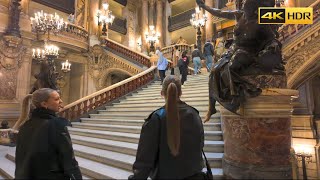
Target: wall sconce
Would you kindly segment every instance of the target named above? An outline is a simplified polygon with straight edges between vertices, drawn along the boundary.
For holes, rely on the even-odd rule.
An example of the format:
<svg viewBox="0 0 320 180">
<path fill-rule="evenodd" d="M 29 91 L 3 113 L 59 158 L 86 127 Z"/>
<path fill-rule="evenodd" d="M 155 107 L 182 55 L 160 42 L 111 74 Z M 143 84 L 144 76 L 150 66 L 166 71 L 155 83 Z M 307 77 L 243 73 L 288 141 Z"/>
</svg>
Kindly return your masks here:
<svg viewBox="0 0 320 180">
<path fill-rule="evenodd" d="M 66 61 L 62 63 L 62 67 L 61 70 L 66 73 L 70 71 L 71 69 L 71 62 L 70 64 L 68 60 L 66 60 Z"/>
</svg>

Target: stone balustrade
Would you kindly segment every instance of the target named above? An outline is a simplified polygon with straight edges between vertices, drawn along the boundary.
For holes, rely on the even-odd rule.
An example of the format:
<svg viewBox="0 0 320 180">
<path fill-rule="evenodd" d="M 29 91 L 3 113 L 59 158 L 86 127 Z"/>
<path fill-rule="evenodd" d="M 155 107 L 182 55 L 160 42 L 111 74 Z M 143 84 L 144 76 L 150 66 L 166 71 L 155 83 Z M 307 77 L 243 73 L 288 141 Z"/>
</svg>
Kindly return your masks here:
<svg viewBox="0 0 320 180">
<path fill-rule="evenodd" d="M 150 57 L 143 54 L 142 53 L 131 50 L 127 47 L 123 45 L 111 40 L 106 38 L 105 41 L 105 43 L 106 47 L 111 49 L 125 56 L 130 58 L 135 61 L 145 66 L 150 67 L 151 67 Z"/>
<path fill-rule="evenodd" d="M 113 85 L 96 92 L 88 96 L 82 98 L 72 103 L 65 106 L 63 110 L 59 114 L 60 116 L 70 120 L 75 120 L 95 109 L 105 104 L 121 97 L 140 88 L 145 85 L 154 80 L 156 70 L 156 66 L 153 66 L 148 69 L 136 75 L 117 83 Z"/>
</svg>

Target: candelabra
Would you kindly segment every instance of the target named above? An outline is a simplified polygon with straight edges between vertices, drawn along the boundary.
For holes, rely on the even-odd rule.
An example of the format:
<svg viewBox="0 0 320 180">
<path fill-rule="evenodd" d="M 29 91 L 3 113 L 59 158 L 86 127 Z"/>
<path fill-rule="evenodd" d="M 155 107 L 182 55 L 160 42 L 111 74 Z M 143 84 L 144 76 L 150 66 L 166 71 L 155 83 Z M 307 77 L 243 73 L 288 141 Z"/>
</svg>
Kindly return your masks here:
<svg viewBox="0 0 320 180">
<path fill-rule="evenodd" d="M 62 63 L 62 69 L 61 70 L 66 73 L 67 71 L 68 73 L 71 69 L 71 62 L 70 64 L 68 60 L 66 60 L 66 61 Z"/>
<path fill-rule="evenodd" d="M 295 154 L 297 161 L 302 163 L 303 176 L 303 180 L 307 180 L 307 174 L 306 167 L 306 163 L 308 163 L 312 162 L 312 153 L 311 155 L 312 149 L 306 145 L 297 145 L 299 146 L 294 146 L 294 148 L 296 152 Z"/>
<path fill-rule="evenodd" d="M 103 24 L 102 31 L 102 35 L 105 36 L 107 36 L 107 25 L 112 24 L 115 18 L 115 17 L 116 16 L 112 15 L 112 11 L 110 10 L 109 9 L 109 4 L 107 3 L 103 3 L 103 11 L 99 10 L 98 10 L 97 14 L 98 20 L 98 26 L 101 26 L 102 22 Z"/>
<path fill-rule="evenodd" d="M 150 52 L 154 52 L 155 50 L 154 43 L 155 45 L 156 41 L 157 43 L 160 36 L 160 33 L 159 33 L 154 30 L 154 26 L 152 25 L 148 27 L 150 28 L 148 29 L 150 29 L 148 33 L 145 34 L 146 38 L 146 41 L 150 43 Z"/>
<path fill-rule="evenodd" d="M 203 13 L 202 15 L 201 10 L 199 6 L 198 5 L 195 9 L 195 13 L 191 15 L 193 16 L 191 17 L 190 21 L 191 25 L 196 29 L 197 29 L 197 45 L 199 50 L 201 51 L 201 28 L 203 28 L 204 27 L 207 20 L 207 18 L 206 14 Z"/>
<path fill-rule="evenodd" d="M 67 22 L 64 22 L 63 18 L 60 18 L 58 14 L 57 13 L 53 14 L 55 15 L 44 13 L 42 9 L 40 12 L 35 13 L 35 17 L 30 17 L 31 21 L 32 31 L 37 32 L 42 32 L 44 35 L 47 31 L 49 35 L 49 33 L 50 31 L 56 34 L 63 30 L 65 30 L 67 27 Z"/>
</svg>

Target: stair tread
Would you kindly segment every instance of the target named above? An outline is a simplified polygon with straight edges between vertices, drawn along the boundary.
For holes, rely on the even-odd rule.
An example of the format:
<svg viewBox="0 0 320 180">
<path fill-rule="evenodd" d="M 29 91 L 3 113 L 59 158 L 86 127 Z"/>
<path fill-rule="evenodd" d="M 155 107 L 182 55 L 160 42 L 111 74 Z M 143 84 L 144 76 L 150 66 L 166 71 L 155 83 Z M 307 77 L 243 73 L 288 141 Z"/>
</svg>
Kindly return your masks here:
<svg viewBox="0 0 320 180">
<path fill-rule="evenodd" d="M 74 150 L 77 151 L 83 152 L 94 155 L 94 156 L 103 157 L 107 157 L 112 159 L 115 160 L 131 164 L 133 164 L 135 160 L 135 156 L 130 155 L 116 152 L 111 151 L 107 150 L 100 149 L 92 147 L 90 147 L 82 145 L 74 144 L 73 147 Z"/>
<path fill-rule="evenodd" d="M 131 133 L 117 132 L 102 130 L 93 130 L 89 129 L 75 128 L 67 128 L 70 129 L 68 130 L 81 132 L 94 133 L 108 135 L 121 136 L 135 138 L 139 138 L 140 136 L 140 134 Z"/>
<path fill-rule="evenodd" d="M 89 170 L 106 176 L 106 178 L 119 179 L 124 179 L 131 175 L 132 173 L 128 171 L 114 167 L 110 166 L 97 162 L 83 158 L 77 156 L 76 158 L 81 168 L 91 169 Z"/>
<path fill-rule="evenodd" d="M 137 126 L 131 125 L 133 126 L 116 125 L 102 124 L 87 123 L 79 122 L 73 122 L 72 124 L 76 125 L 85 126 L 90 126 L 105 127 L 123 128 L 136 129 L 141 129 L 141 126 Z M 218 132 L 223 132 L 221 131 L 204 131 L 207 132 L 211 132 L 209 133 Z"/>
<path fill-rule="evenodd" d="M 124 147 L 129 148 L 136 150 L 138 145 L 139 144 L 133 143 L 131 143 L 119 141 L 109 140 L 98 138 L 89 137 L 78 135 L 72 135 L 71 133 L 71 137 L 72 139 L 83 140 L 88 141 L 96 143 L 105 144 L 111 145 Z M 224 145 L 224 143 L 223 141 L 219 141 L 205 140 L 204 143 L 206 145 Z"/>
<path fill-rule="evenodd" d="M 4 178 L 5 179 L 14 179 L 15 175 L 15 163 L 3 156 L 1 157 L 0 158 L 0 173 Z"/>
</svg>

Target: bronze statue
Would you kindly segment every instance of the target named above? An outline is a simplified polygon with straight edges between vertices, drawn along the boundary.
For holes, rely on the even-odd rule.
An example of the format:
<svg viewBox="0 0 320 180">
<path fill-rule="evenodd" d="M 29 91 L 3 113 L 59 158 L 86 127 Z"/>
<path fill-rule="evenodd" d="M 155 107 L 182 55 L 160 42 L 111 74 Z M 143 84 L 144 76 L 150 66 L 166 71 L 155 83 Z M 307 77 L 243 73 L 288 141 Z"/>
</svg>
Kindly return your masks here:
<svg viewBox="0 0 320 180">
<path fill-rule="evenodd" d="M 38 89 L 43 88 L 50 88 L 58 91 L 59 92 L 60 92 L 59 88 L 57 85 L 58 73 L 55 68 L 55 67 L 50 60 L 46 61 L 42 61 L 40 67 L 40 72 L 34 77 L 37 79 L 29 93 L 31 94 Z"/>
<path fill-rule="evenodd" d="M 276 38 L 278 35 L 277 31 L 278 27 L 274 25 L 266 25 L 258 24 L 258 7 L 274 7 L 276 1 L 272 0 L 243 0 L 242 2 L 238 0 L 237 5 L 242 4 L 241 10 L 224 11 L 206 6 L 202 0 L 196 0 L 199 7 L 218 17 L 237 20 L 234 29 L 234 34 L 233 41 L 228 50 L 215 65 L 214 65 L 210 74 L 209 85 L 210 107 L 205 121 L 208 121 L 211 115 L 215 113 L 214 104 L 216 100 L 223 106 L 230 111 L 237 114 L 241 102 L 244 102 L 246 98 L 260 95 L 261 89 L 250 83 L 243 78 L 242 76 L 264 74 L 284 74 L 284 69 L 281 52 L 282 45 Z"/>
</svg>

